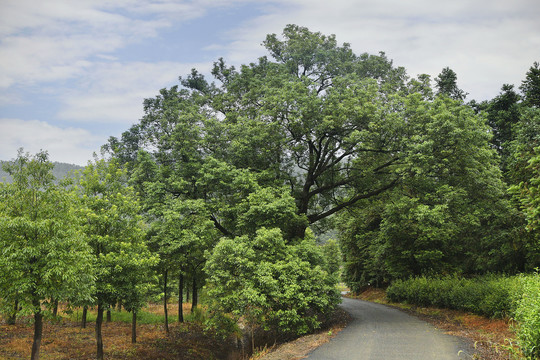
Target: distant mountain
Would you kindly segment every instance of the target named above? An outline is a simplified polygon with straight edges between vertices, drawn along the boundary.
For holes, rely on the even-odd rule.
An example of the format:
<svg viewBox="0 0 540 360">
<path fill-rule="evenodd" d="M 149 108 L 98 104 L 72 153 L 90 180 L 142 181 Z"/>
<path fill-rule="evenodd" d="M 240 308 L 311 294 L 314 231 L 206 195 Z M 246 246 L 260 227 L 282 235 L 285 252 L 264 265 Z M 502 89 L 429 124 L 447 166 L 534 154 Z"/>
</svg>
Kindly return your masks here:
<svg viewBox="0 0 540 360">
<path fill-rule="evenodd" d="M 77 165 L 57 162 L 53 162 L 54 166 L 53 170 L 53 174 L 56 180 L 60 180 L 64 178 L 68 175 L 70 171 L 74 171 L 83 169 L 84 167 Z M 0 161 L 0 182 L 4 182 L 11 183 L 12 179 L 3 169 L 1 165 L 2 165 L 7 161 Z"/>
</svg>

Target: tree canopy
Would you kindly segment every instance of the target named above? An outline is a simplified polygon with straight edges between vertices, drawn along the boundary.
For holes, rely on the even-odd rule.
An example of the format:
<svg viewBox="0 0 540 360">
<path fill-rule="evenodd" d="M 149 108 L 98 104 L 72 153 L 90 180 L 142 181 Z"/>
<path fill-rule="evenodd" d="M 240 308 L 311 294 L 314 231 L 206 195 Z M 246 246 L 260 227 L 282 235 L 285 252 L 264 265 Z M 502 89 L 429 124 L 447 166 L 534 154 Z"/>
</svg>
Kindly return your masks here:
<svg viewBox="0 0 540 360">
<path fill-rule="evenodd" d="M 0 183 L 0 272 L 1 304 L 10 308 L 6 313 L 11 314 L 15 302 L 15 312 L 22 308 L 23 313 L 34 314 L 34 341 L 32 349 L 32 359 L 38 359 L 42 334 L 43 316 L 51 313 L 53 300 L 76 301 L 90 301 L 94 283 L 93 262 L 83 234 L 77 224 L 75 213 L 77 208 L 75 199 L 70 192 L 54 184 L 53 165 L 49 162 L 47 153 L 42 151 L 33 156 L 25 154 L 21 148 L 16 159 L 3 165 L 4 169 L 13 179 L 13 183 Z"/>
</svg>

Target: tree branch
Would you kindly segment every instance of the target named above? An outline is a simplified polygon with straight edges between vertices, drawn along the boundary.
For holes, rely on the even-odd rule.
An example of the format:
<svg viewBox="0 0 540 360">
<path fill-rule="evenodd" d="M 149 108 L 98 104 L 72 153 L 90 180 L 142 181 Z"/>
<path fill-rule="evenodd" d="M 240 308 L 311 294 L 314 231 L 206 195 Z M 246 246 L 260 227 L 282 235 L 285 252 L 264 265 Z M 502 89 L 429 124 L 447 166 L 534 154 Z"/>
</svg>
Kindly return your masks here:
<svg viewBox="0 0 540 360">
<path fill-rule="evenodd" d="M 214 215 L 211 215 L 210 218 L 214 223 L 215 226 L 223 235 L 231 237 L 235 235 L 229 231 L 224 227 L 222 226 Z"/>
<path fill-rule="evenodd" d="M 339 204 L 333 208 L 325 212 L 317 214 L 308 215 L 308 219 L 310 224 L 314 223 L 335 213 L 347 207 L 352 205 L 357 202 L 357 201 L 375 196 L 393 187 L 398 183 L 398 179 L 394 179 L 392 182 L 376 190 L 363 194 L 359 194 L 353 197 L 347 201 Z"/>
</svg>

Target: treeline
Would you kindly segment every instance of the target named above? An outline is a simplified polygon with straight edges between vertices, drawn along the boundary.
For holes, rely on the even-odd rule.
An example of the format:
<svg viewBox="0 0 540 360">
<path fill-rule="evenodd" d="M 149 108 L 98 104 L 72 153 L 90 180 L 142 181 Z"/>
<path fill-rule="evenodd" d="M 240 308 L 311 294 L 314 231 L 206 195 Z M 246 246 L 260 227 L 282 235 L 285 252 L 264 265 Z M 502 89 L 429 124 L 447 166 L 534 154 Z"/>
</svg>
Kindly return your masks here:
<svg viewBox="0 0 540 360">
<path fill-rule="evenodd" d="M 540 71 L 539 63 L 534 63 L 525 75 L 518 92 L 513 85 L 503 85 L 500 94 L 490 101 L 464 103 L 464 91 L 457 89 L 456 75 L 448 68 L 435 80 L 437 93 L 433 100 L 410 114 L 418 119 L 421 131 L 411 138 L 410 151 L 401 159 L 408 166 L 403 169 L 405 175 L 397 186 L 378 197 L 362 200 L 339 217 L 340 238 L 345 260 L 345 280 L 356 292 L 366 285 L 385 286 L 397 279 L 404 279 L 414 276 L 456 274 L 466 276 L 497 272 L 512 274 L 531 271 L 540 266 L 539 197 L 540 173 Z M 441 105 L 443 94 L 458 100 L 453 107 Z M 453 80 L 450 88 L 444 78 Z"/>
<path fill-rule="evenodd" d="M 46 153 L 32 157 L 23 153 L 5 168 L 16 181 L 1 185 L 0 232 L 2 301 L 8 314 L 23 311 L 34 313 L 37 335 L 42 315 L 57 301 L 66 301 L 74 306 L 98 306 L 97 332 L 105 309 L 119 302 L 136 314 L 150 288 L 160 287 L 164 304 L 168 301 L 171 281 L 177 284 L 180 300 L 188 278 L 192 285 L 193 304 L 197 304 L 197 289 L 206 288 L 209 325 L 228 333 L 236 332 L 240 321 L 249 328 L 259 327 L 282 334 L 303 334 L 318 328 L 340 301 L 337 289 L 339 250 L 335 241 L 319 247 L 316 238 L 338 228 L 345 265 L 345 279 L 355 290 L 369 283 L 386 284 L 392 280 L 427 273 L 467 273 L 529 270 L 537 264 L 539 253 L 535 217 L 527 215 L 537 200 L 533 179 L 539 168 L 530 158 L 536 143 L 519 141 L 537 136 L 533 129 L 539 118 L 537 105 L 529 105 L 530 96 L 517 97 L 520 120 L 509 140 L 495 140 L 488 118 L 491 103 L 464 103 L 465 93 L 457 87 L 456 74 L 447 67 L 435 80 L 435 89 L 427 75 L 410 78 L 403 67 L 396 67 L 385 55 L 355 54 L 348 44 L 338 45 L 334 36 L 326 36 L 295 25 L 287 25 L 281 38 L 271 33 L 263 43 L 270 54 L 237 69 L 220 59 L 213 66 L 214 82 L 209 82 L 195 69 L 176 86 L 162 90 L 155 97 L 144 100 L 144 116 L 119 138 L 111 137 L 102 150 L 105 158 L 89 163 L 77 180 L 54 186 Z M 500 165 L 506 150 L 527 166 Z M 511 197 L 507 190 L 514 169 L 521 171 Z M 103 357 L 103 340 L 97 335 L 98 358 Z"/>
</svg>

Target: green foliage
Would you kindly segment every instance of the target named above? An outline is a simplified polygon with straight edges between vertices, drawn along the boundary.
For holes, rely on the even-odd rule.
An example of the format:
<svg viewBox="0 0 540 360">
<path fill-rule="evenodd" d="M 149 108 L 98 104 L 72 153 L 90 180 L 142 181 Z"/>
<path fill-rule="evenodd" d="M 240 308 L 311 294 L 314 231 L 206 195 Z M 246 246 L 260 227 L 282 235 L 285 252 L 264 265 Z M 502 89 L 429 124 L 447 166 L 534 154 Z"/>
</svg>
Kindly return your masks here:
<svg viewBox="0 0 540 360">
<path fill-rule="evenodd" d="M 467 95 L 467 93 L 460 89 L 457 85 L 457 74 L 453 70 L 446 66 L 441 72 L 435 79 L 437 90 L 437 94 L 445 95 L 455 100 L 463 101 Z"/>
<path fill-rule="evenodd" d="M 540 65 L 538 62 L 534 62 L 533 67 L 532 65 L 526 75 L 526 78 L 522 82 L 520 89 L 523 93 L 524 97 L 524 103 L 528 106 L 533 107 L 540 108 Z"/>
<path fill-rule="evenodd" d="M 20 306 L 23 313 L 31 313 L 34 317 L 34 338 L 31 355 L 31 359 L 38 359 L 42 335 L 43 315 L 50 315 L 53 302 L 62 300 L 79 301 L 90 301 L 94 283 L 92 258 L 84 237 L 78 226 L 75 214 L 76 204 L 73 194 L 53 183 L 52 165 L 48 160 L 48 153 L 41 151 L 31 158 L 21 147 L 15 160 L 2 166 L 13 178 L 13 184 L 0 183 L 0 263 L 0 304 L 14 321 Z"/>
<path fill-rule="evenodd" d="M 515 128 L 516 136 L 515 140 L 511 143 L 511 150 L 513 155 L 511 171 L 512 180 L 514 185 L 511 186 L 510 191 L 514 196 L 523 211 L 528 222 L 529 230 L 538 234 L 540 213 L 540 134 L 540 109 L 527 109 L 523 114 L 522 121 Z"/>
<path fill-rule="evenodd" d="M 24 313 L 42 313 L 42 305 L 50 305 L 50 299 L 90 301 L 94 277 L 92 258 L 84 237 L 77 224 L 75 213 L 77 202 L 71 193 L 53 183 L 52 166 L 46 152 L 41 152 L 32 157 L 20 150 L 15 161 L 4 164 L 4 168 L 13 178 L 13 184 L 0 183 L 0 256 L 0 288 L 2 295 L 0 300 L 9 308 L 13 308 L 13 301 L 17 300 Z M 43 311 L 47 312 L 52 309 L 48 306 Z"/>
<path fill-rule="evenodd" d="M 520 183 L 519 186 L 516 186 L 511 189 L 516 196 L 526 216 L 528 223 L 528 230 L 538 233 L 540 229 L 540 146 L 533 149 L 533 153 L 528 161 L 527 169 L 531 177 L 526 181 Z"/>
<path fill-rule="evenodd" d="M 360 203 L 356 210 L 344 214 L 340 222 L 341 242 L 345 256 L 345 279 L 350 286 L 357 290 L 368 283 L 382 285 L 393 279 L 419 275 L 441 274 L 458 272 L 467 273 L 483 272 L 503 266 L 506 259 L 494 264 L 493 258 L 481 255 L 499 248 L 492 242 L 504 225 L 503 217 L 509 212 L 509 206 L 503 199 L 504 189 L 496 155 L 489 143 L 489 131 L 482 117 L 475 115 L 469 107 L 447 97 L 438 97 L 433 100 L 424 100 L 421 94 L 409 94 L 401 103 L 407 118 L 407 130 L 408 141 L 404 141 L 397 170 L 402 176 L 399 184 L 378 199 L 369 199 Z"/>
<path fill-rule="evenodd" d="M 304 334 L 315 329 L 320 325 L 321 317 L 333 311 L 339 300 L 335 279 L 322 268 L 323 263 L 322 256 L 317 249 L 314 242 L 308 239 L 296 245 L 286 245 L 280 230 L 260 228 L 254 237 L 244 236 L 233 239 L 223 238 L 215 247 L 209 259 L 205 269 L 208 274 L 208 294 L 211 298 L 210 310 L 218 313 L 211 321 L 221 324 L 228 323 L 229 327 L 242 317 L 251 326 L 260 325 L 267 329 L 279 329 L 280 333 L 289 334 Z M 313 259 L 319 263 L 309 263 L 308 258 Z"/>
<path fill-rule="evenodd" d="M 84 167 L 72 164 L 56 162 L 52 162 L 53 166 L 52 170 L 52 174 L 54 177 L 54 183 L 58 184 L 62 180 L 67 177 L 70 177 L 74 172 L 83 168 Z M 3 165 L 5 164 L 9 166 L 9 162 L 5 161 L 0 161 L 0 182 L 4 182 L 11 183 L 13 180 L 9 173 L 3 169 Z"/>
<path fill-rule="evenodd" d="M 263 57 L 237 70 L 220 59 L 215 65 L 212 73 L 218 82 L 210 84 L 195 70 L 180 83 L 186 88 L 173 87 L 161 90 L 159 96 L 145 101 L 145 117 L 119 139 L 111 138 L 106 148 L 137 175 L 138 180 L 150 178 L 145 175 L 154 172 L 153 182 L 167 193 L 183 199 L 204 199 L 216 227 L 225 236 L 235 236 L 254 231 L 260 225 L 252 224 L 243 211 L 247 201 L 260 201 L 271 196 L 272 200 L 267 206 L 251 207 L 256 224 L 264 215 L 267 227 L 275 226 L 268 211 L 275 211 L 272 217 L 287 216 L 293 209 L 294 217 L 279 225 L 287 239 L 303 238 L 307 225 L 317 223 L 363 198 L 374 196 L 394 186 L 397 178 L 391 167 L 396 159 L 396 143 L 394 139 L 399 138 L 401 119 L 391 115 L 393 108 L 384 106 L 388 95 L 404 88 L 405 69 L 394 67 L 384 54 L 355 56 L 348 44 L 338 45 L 334 36 L 326 36 L 295 25 L 285 27 L 281 40 L 276 34 L 268 35 L 264 43 L 272 58 Z M 285 203 L 275 195 L 281 192 L 291 194 L 295 203 Z M 141 150 L 147 152 L 146 165 L 153 161 L 156 166 L 139 167 Z M 149 190 L 139 182 L 140 193 Z"/>
<path fill-rule="evenodd" d="M 514 307 L 514 295 L 518 290 L 515 277 L 495 276 L 487 276 L 469 279 L 455 276 L 442 278 L 430 277 L 419 277 L 406 280 L 395 280 L 387 290 L 387 296 L 390 301 L 405 302 L 421 306 L 431 306 L 468 311 L 480 315 L 491 317 L 502 317 L 512 314 Z"/>
<path fill-rule="evenodd" d="M 151 269 L 158 262 L 158 257 L 149 252 L 144 241 L 145 227 L 139 214 L 140 207 L 132 187 L 126 186 L 126 172 L 119 167 L 115 161 L 96 160 L 95 163 L 91 163 L 82 171 L 77 191 L 82 201 L 79 211 L 80 222 L 95 260 L 96 277 L 96 289 L 94 295 L 99 305 L 112 305 L 121 300 L 125 307 L 131 310 L 136 310 L 142 306 L 145 300 L 145 295 L 151 286 L 154 279 Z"/>
<path fill-rule="evenodd" d="M 514 318 L 518 323 L 516 328 L 518 343 L 523 354 L 529 359 L 540 359 L 540 275 L 538 272 L 531 275 L 523 275 L 518 278 L 521 291 L 517 294 L 516 307 L 514 314 Z"/>
<path fill-rule="evenodd" d="M 330 239 L 322 246 L 322 250 L 325 262 L 325 269 L 327 272 L 329 274 L 337 276 L 339 280 L 339 278 L 341 263 L 341 253 L 338 242 L 334 239 Z"/>
</svg>

